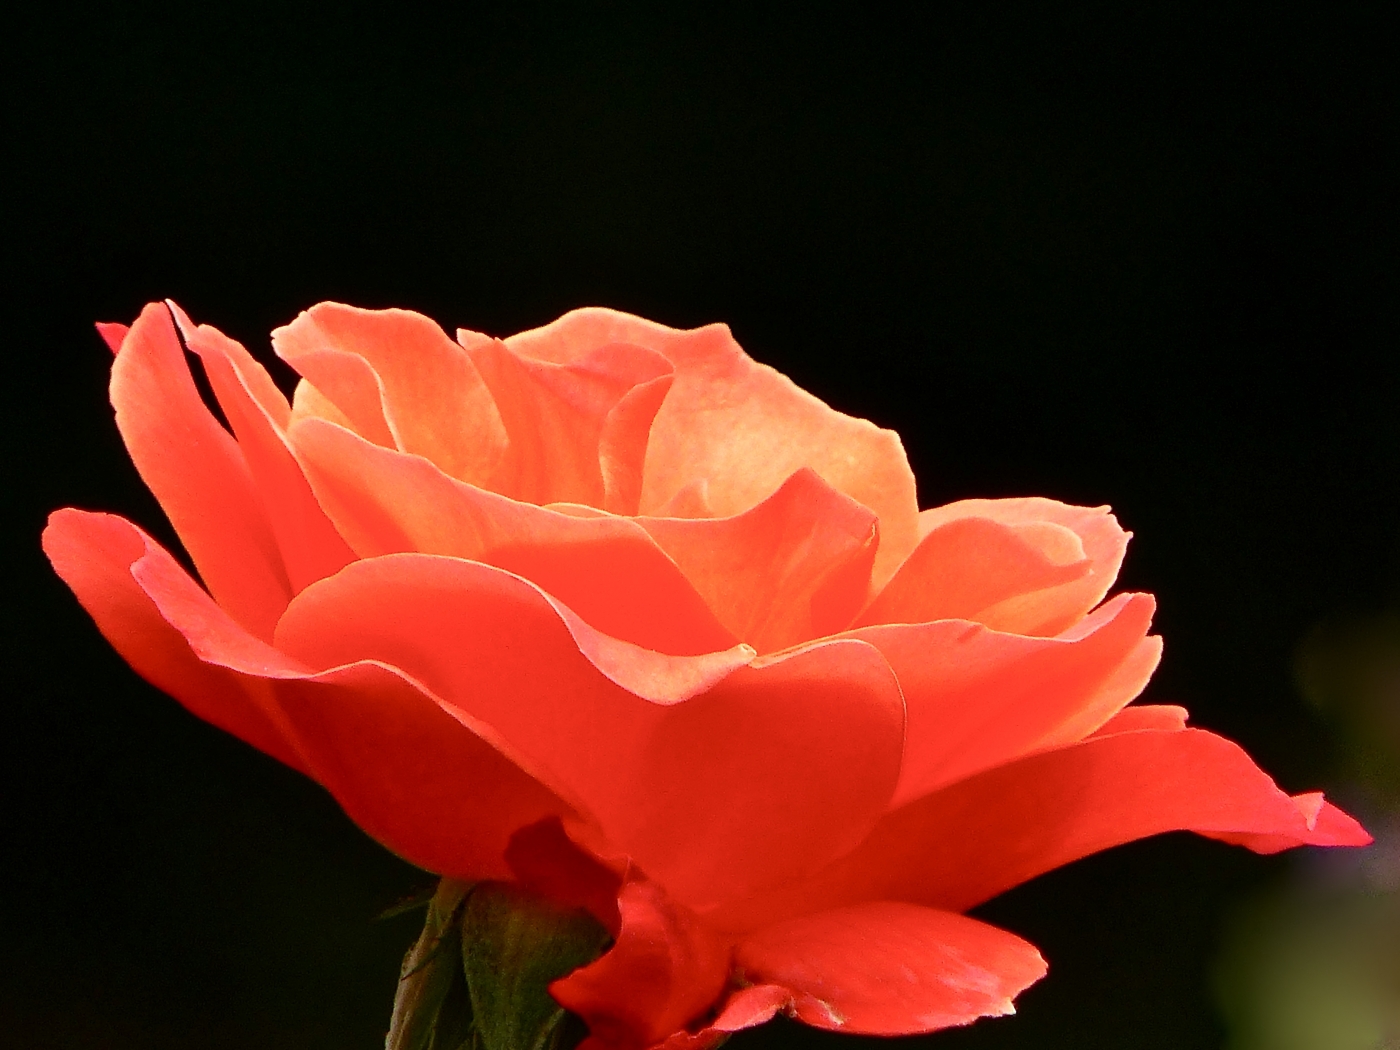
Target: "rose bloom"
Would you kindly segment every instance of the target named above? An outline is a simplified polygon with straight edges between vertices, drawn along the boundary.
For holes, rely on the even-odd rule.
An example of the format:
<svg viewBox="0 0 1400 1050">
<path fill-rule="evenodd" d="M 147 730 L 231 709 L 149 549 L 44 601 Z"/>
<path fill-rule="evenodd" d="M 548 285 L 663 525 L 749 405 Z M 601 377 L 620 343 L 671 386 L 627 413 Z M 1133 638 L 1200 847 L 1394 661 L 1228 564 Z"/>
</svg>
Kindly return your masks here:
<svg viewBox="0 0 1400 1050">
<path fill-rule="evenodd" d="M 54 513 L 43 539 L 50 560 L 108 639 L 139 674 L 202 717 L 320 782 L 367 833 L 416 866 L 461 880 L 504 879 L 593 912 L 614 934 L 606 954 L 551 986 L 557 1001 L 587 1020 L 593 1047 L 698 1049 L 782 1011 L 816 1027 L 866 1034 L 914 1034 L 1012 1012 L 1012 999 L 1047 970 L 1032 944 L 961 913 L 1038 874 L 1116 844 L 1180 828 L 1267 853 L 1299 844 L 1363 845 L 1367 833 L 1316 793 L 1287 796 L 1231 741 L 1187 725 L 1183 708 L 1133 704 L 1160 659 L 1149 594 L 1109 597 L 1129 537 L 1109 512 L 1041 499 L 968 500 L 921 512 L 898 436 L 835 411 L 743 352 L 722 324 L 682 332 L 608 309 L 584 309 L 504 341 L 462 330 L 455 342 L 420 314 L 322 303 L 272 334 L 274 351 L 302 376 L 290 404 L 244 347 L 168 305 L 150 304 L 132 326 L 99 326 L 116 354 L 110 388 L 118 427 L 139 473 L 166 511 L 200 579 L 125 518 L 68 508 Z M 181 345 L 199 357 L 228 428 L 202 403 Z"/>
</svg>

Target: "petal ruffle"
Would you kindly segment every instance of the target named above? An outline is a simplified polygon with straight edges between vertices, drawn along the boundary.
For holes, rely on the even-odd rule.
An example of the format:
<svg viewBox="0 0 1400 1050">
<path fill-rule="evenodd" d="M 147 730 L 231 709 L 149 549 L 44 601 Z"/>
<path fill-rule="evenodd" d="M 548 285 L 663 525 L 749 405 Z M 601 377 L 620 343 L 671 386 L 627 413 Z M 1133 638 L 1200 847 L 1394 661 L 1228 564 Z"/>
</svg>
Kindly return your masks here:
<svg viewBox="0 0 1400 1050">
<path fill-rule="evenodd" d="M 273 348 L 351 421 L 355 430 L 372 442 L 428 458 L 452 477 L 475 484 L 485 483 L 496 469 L 507 447 L 506 431 L 489 390 L 467 354 L 427 317 L 401 309 L 368 310 L 327 302 L 303 312 L 290 324 L 272 332 Z"/>
<path fill-rule="evenodd" d="M 211 593 L 237 620 L 260 637 L 268 637 L 292 593 L 274 533 L 266 517 L 256 483 L 237 441 L 218 423 L 199 397 L 167 306 L 152 303 L 145 308 L 122 343 L 113 363 L 110 392 L 119 430 L 140 475 L 160 503 Z"/>
<path fill-rule="evenodd" d="M 1120 595 L 1082 620 L 1073 630 L 1057 638 L 1036 638 L 993 631 L 979 624 L 956 620 L 919 624 L 895 624 L 861 628 L 851 633 L 878 647 L 895 670 L 908 706 L 908 732 L 903 771 L 893 805 L 899 805 L 953 782 L 1035 751 L 1071 742 L 1095 730 L 1142 691 L 1160 656 L 1160 639 L 1146 635 L 1155 603 L 1149 595 Z"/>
<path fill-rule="evenodd" d="M 315 668 L 371 659 L 399 668 L 463 714 L 492 727 L 532 773 L 595 820 L 605 839 L 596 851 L 607 856 L 607 845 L 628 854 L 679 901 L 696 910 L 797 877 L 854 846 L 884 810 L 897 775 L 903 728 L 903 706 L 894 677 L 876 648 L 855 640 L 832 641 L 742 668 L 753 656 L 737 650 L 698 657 L 666 657 L 598 635 L 530 582 L 480 563 L 407 553 L 359 562 L 299 594 L 278 627 L 278 647 Z"/>
<path fill-rule="evenodd" d="M 291 408 L 260 364 L 240 345 L 209 325 L 195 326 L 173 302 L 169 306 L 190 350 L 199 355 L 216 397 L 237 438 L 279 548 L 284 568 L 294 594 L 319 578 L 332 575 L 355 557 L 317 502 L 285 437 Z"/>
<path fill-rule="evenodd" d="M 698 480 L 705 479 L 707 504 L 719 517 L 738 514 L 767 497 L 798 469 L 809 466 L 831 486 L 874 511 L 880 519 L 881 546 L 873 569 L 878 587 L 917 544 L 918 532 L 914 479 L 897 434 L 837 412 L 774 370 L 750 359 L 723 324 L 683 332 L 610 309 L 588 308 L 573 311 L 544 327 L 509 337 L 505 344 L 521 355 L 559 363 L 576 361 L 594 349 L 618 342 L 644 346 L 665 356 L 675 368 L 675 382 L 652 427 L 641 497 L 642 514 L 674 513 L 673 498 Z"/>
<path fill-rule="evenodd" d="M 1357 823 L 1335 809 L 1318 810 L 1305 795 L 1301 803 L 1280 790 L 1236 744 L 1203 730 L 1143 730 L 1104 736 L 1011 763 L 922 798 L 888 815 L 859 847 L 789 895 L 751 903 L 714 920 L 727 928 L 756 928 L 780 914 L 799 914 L 870 899 L 899 900 L 961 912 L 1040 874 L 1101 850 L 1163 832 L 1185 830 L 1271 852 L 1284 839 L 1288 845 L 1364 845 L 1371 839 Z"/>
<path fill-rule="evenodd" d="M 586 1021 L 591 1032 L 587 1046 L 641 1049 L 661 1041 L 710 1008 L 721 993 L 729 972 L 729 946 L 714 935 L 693 913 L 669 900 L 660 888 L 648 881 L 626 883 L 618 897 L 621 927 L 613 947 L 598 960 L 551 984 L 550 992 L 560 1004 Z"/>
<path fill-rule="evenodd" d="M 1005 633 L 1050 636 L 1069 628 L 1103 598 L 1116 577 L 1129 538 L 1106 507 L 1084 509 L 1041 498 L 968 500 L 921 512 L 919 519 L 921 541 L 858 621 L 863 624 L 916 623 L 952 618 L 976 621 Z"/>
<path fill-rule="evenodd" d="M 744 979 L 757 985 L 775 985 L 788 989 L 793 996 L 790 1010 L 798 1019 L 817 1027 L 863 1035 L 910 1035 L 969 1023 L 981 1017 L 1014 1013 L 1013 998 L 1046 974 L 1046 965 L 1036 948 L 1017 936 L 966 916 L 898 902 L 872 902 L 810 915 L 765 927 L 741 942 L 736 950 L 736 968 Z"/>
<path fill-rule="evenodd" d="M 879 537 L 874 513 L 828 486 L 816 473 L 805 467 L 788 479 L 774 494 L 747 511 L 730 518 L 642 518 L 637 520 L 698 590 L 726 628 L 761 652 L 771 652 L 843 630 L 865 601 Z"/>
<path fill-rule="evenodd" d="M 345 429 L 318 419 L 295 423 L 290 434 L 317 497 L 357 553 L 363 557 L 410 552 L 437 554 L 486 562 L 530 579 L 602 632 L 660 652 L 691 655 L 731 648 L 738 640 L 723 627 L 677 566 L 635 522 L 609 515 L 579 516 L 519 502 L 452 479 L 427 460 L 376 446 Z"/>
</svg>

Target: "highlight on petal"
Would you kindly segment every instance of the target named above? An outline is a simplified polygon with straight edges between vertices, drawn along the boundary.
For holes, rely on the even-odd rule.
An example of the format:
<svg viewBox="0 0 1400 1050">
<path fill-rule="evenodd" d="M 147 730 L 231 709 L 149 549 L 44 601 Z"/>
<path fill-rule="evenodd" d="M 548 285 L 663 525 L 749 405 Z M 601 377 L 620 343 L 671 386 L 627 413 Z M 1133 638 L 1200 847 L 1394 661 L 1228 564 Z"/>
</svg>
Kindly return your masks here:
<svg viewBox="0 0 1400 1050">
<path fill-rule="evenodd" d="M 845 629 L 865 600 L 878 541 L 877 522 L 874 513 L 828 486 L 812 469 L 804 468 L 793 474 L 772 496 L 747 511 L 728 519 L 640 518 L 638 522 L 673 560 L 733 635 L 768 653 Z"/>
<path fill-rule="evenodd" d="M 1120 568 L 1130 534 L 1123 531 L 1107 507 L 1083 508 L 1033 496 L 1019 499 L 966 500 L 922 512 L 919 517 L 920 543 L 861 618 L 864 624 L 926 621 L 947 618 L 972 619 L 1002 632 L 1051 637 L 1070 627 L 1105 597 Z"/>
<path fill-rule="evenodd" d="M 285 432 L 290 418 L 290 407 L 263 367 L 240 345 L 209 325 L 195 326 L 177 305 L 168 303 L 189 349 L 200 357 L 216 397 L 237 438 L 278 545 L 286 575 L 294 593 L 347 565 L 355 557 L 318 503 L 287 441 Z"/>
<path fill-rule="evenodd" d="M 589 635 L 532 583 L 484 564 L 424 555 L 392 555 L 355 564 L 299 594 L 278 627 L 277 644 L 283 651 L 317 669 L 368 660 L 397 668 L 465 717 L 492 728 L 530 772 L 593 820 L 608 845 L 629 855 L 680 902 L 698 909 L 800 876 L 855 845 L 883 812 L 897 776 L 903 731 L 903 706 L 894 677 L 875 648 L 854 640 L 829 642 L 747 668 L 752 652 L 668 658 L 631 649 L 636 666 L 595 663 L 578 640 Z"/>
<path fill-rule="evenodd" d="M 1099 608 L 1064 636 L 1046 639 L 996 632 L 981 625 L 955 620 L 911 625 L 897 624 L 862 628 L 850 633 L 875 645 L 890 662 L 904 692 L 909 716 L 904 767 L 894 802 L 897 806 L 950 783 L 1033 752 L 1071 742 L 1092 733 L 1141 692 L 1160 657 L 1160 639 L 1146 635 L 1155 604 L 1149 595 L 1121 595 Z"/>
<path fill-rule="evenodd" d="M 795 471 L 808 466 L 834 488 L 874 511 L 880 519 L 881 545 L 874 568 L 876 584 L 881 585 L 917 543 L 918 529 L 914 479 L 897 434 L 835 411 L 768 366 L 756 363 L 740 348 L 724 324 L 684 332 L 603 307 L 574 310 L 546 326 L 504 340 L 515 353 L 557 363 L 573 362 L 600 346 L 622 342 L 648 347 L 665 356 L 675 368 L 675 382 L 652 427 L 642 488 L 642 514 L 677 513 L 673 499 L 697 479 L 706 479 L 708 504 L 718 516 L 736 515 L 768 497 Z"/>
<path fill-rule="evenodd" d="M 584 514 L 529 505 L 454 480 L 423 458 L 379 448 L 344 429 L 317 419 L 294 424 L 290 435 L 321 505 L 361 557 L 410 552 L 437 554 L 485 562 L 531 580 L 601 632 L 662 653 L 690 656 L 730 649 L 739 641 L 721 624 L 675 563 L 635 521 L 595 512 Z"/>
<path fill-rule="evenodd" d="M 693 913 L 673 902 L 652 882 L 636 881 L 626 884 L 619 895 L 620 929 L 613 947 L 598 960 L 551 984 L 550 992 L 561 1005 L 584 1019 L 596 1044 L 623 1047 L 647 1047 L 661 1041 L 709 1009 L 720 995 L 729 974 L 729 946 L 713 934 Z"/>
<path fill-rule="evenodd" d="M 370 441 L 428 458 L 451 476 L 471 483 L 484 484 L 496 469 L 508 443 L 496 404 L 468 355 L 430 319 L 405 309 L 369 310 L 323 302 L 299 315 L 291 324 L 273 331 L 273 348 L 349 420 L 355 431 Z"/>
<path fill-rule="evenodd" d="M 217 600 L 252 632 L 266 639 L 292 594 L 275 534 L 267 518 L 256 481 L 237 441 L 218 423 L 199 397 L 167 306 L 152 303 L 145 308 L 122 343 L 113 363 L 110 392 L 119 430 L 140 475 L 161 504 L 204 581 Z"/>
<path fill-rule="evenodd" d="M 739 942 L 735 964 L 744 981 L 787 988 L 793 995 L 792 1012 L 803 1022 L 817 1027 L 863 1035 L 909 1035 L 967 1024 L 981 1017 L 1014 1013 L 1013 998 L 1046 974 L 1046 964 L 1033 946 L 1008 932 L 959 914 L 897 902 L 876 901 L 813 914 L 768 926 Z"/>
<path fill-rule="evenodd" d="M 1325 810 L 1310 824 L 1303 806 L 1280 790 L 1237 744 L 1200 729 L 1142 730 L 1099 737 L 1023 759 L 957 783 L 891 812 L 859 847 L 789 894 L 751 903 L 712 920 L 725 929 L 742 929 L 765 924 L 780 914 L 798 914 L 870 899 L 899 900 L 961 912 L 1040 874 L 1113 846 L 1169 831 L 1190 831 L 1268 851 L 1282 838 L 1291 844 L 1363 845 L 1370 841 L 1364 830 L 1337 811 Z"/>
<path fill-rule="evenodd" d="M 504 459 L 489 481 L 492 489 L 513 498 L 537 504 L 568 502 L 598 507 L 617 513 L 636 513 L 640 496 L 643 466 L 654 417 L 670 389 L 674 370 L 664 356 L 643 347 L 620 343 L 600 346 L 568 363 L 544 362 L 515 354 L 504 342 L 464 331 L 458 336 L 489 388 L 502 417 L 509 440 Z"/>
</svg>

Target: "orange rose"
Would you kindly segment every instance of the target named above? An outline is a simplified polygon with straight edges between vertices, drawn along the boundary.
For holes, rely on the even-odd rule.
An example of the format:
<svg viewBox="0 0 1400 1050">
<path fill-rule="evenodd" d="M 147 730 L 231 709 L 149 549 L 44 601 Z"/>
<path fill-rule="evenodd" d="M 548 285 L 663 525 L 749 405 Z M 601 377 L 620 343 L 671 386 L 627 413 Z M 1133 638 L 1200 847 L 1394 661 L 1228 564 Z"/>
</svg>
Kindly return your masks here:
<svg viewBox="0 0 1400 1050">
<path fill-rule="evenodd" d="M 898 436 L 836 412 L 744 353 L 721 324 L 684 332 L 604 309 L 586 309 L 503 341 L 463 330 L 455 343 L 419 314 L 320 304 L 273 334 L 274 350 L 303 376 L 290 405 L 242 346 L 155 303 L 130 328 L 102 326 L 116 353 L 110 389 L 118 426 L 139 472 L 166 510 L 204 586 L 132 523 L 72 508 L 54 513 L 43 542 L 55 567 L 133 669 L 201 716 L 318 780 L 368 833 L 411 862 L 453 878 L 511 880 L 590 907 L 614 932 L 612 950 L 553 985 L 555 998 L 587 1020 L 596 1046 L 694 1048 L 784 1011 L 816 1026 L 877 1035 L 922 1032 L 1002 1013 L 1046 968 L 1031 944 L 959 913 L 1037 874 L 1111 845 L 1182 828 L 1265 852 L 1299 844 L 1365 844 L 1366 832 L 1316 794 L 1286 796 L 1232 742 L 1186 726 L 1182 708 L 1132 705 L 1159 660 L 1150 595 L 1108 594 L 1129 538 L 1109 512 L 1038 499 L 970 500 L 922 512 Z M 180 342 L 199 356 L 232 434 L 200 402 Z"/>
</svg>

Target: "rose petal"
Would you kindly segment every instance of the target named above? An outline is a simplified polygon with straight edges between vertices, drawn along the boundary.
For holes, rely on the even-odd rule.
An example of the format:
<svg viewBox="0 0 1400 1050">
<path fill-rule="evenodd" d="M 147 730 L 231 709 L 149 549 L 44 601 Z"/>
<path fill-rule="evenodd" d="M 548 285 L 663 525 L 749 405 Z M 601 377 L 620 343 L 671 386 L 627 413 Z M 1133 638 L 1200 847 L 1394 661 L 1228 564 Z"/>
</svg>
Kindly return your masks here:
<svg viewBox="0 0 1400 1050">
<path fill-rule="evenodd" d="M 871 511 L 828 486 L 812 471 L 804 467 L 787 480 L 772 496 L 737 517 L 709 519 L 642 518 L 637 521 L 675 562 L 729 631 L 764 653 L 843 630 L 865 601 L 878 540 L 876 518 Z"/>
<path fill-rule="evenodd" d="M 1095 737 L 1109 736 L 1116 733 L 1149 730 L 1162 730 L 1177 731 L 1186 728 L 1189 713 L 1185 708 L 1173 705 L 1131 705 L 1121 710 L 1091 735 Z"/>
<path fill-rule="evenodd" d="M 880 518 L 881 544 L 873 571 L 878 587 L 917 544 L 917 508 L 913 477 L 897 434 L 833 410 L 777 372 L 748 358 L 723 324 L 683 332 L 603 307 L 576 310 L 541 328 L 510 337 L 504 342 L 516 353 L 546 361 L 571 363 L 600 346 L 623 341 L 662 353 L 675 367 L 676 380 L 652 427 L 642 488 L 641 513 L 660 514 L 679 492 L 703 477 L 708 483 L 708 502 L 716 515 L 732 516 L 764 500 L 798 469 L 809 466 L 831 486 L 874 511 Z"/>
<path fill-rule="evenodd" d="M 97 322 L 95 327 L 110 350 L 114 355 L 119 352 L 121 345 L 129 331 L 129 325 L 113 322 Z"/>
<path fill-rule="evenodd" d="M 1137 731 L 1099 737 L 997 768 L 915 801 L 888 815 L 857 849 L 790 893 L 752 902 L 711 920 L 726 929 L 755 928 L 785 914 L 798 914 L 871 899 L 898 900 L 961 912 L 1040 874 L 1113 846 L 1169 831 L 1184 830 L 1254 846 L 1259 835 L 1267 852 L 1283 837 L 1291 844 L 1363 845 L 1371 840 L 1357 824 L 1331 812 L 1310 826 L 1302 810 L 1232 742 L 1200 729 L 1175 731 Z"/>
<path fill-rule="evenodd" d="M 354 428 L 368 440 L 427 458 L 451 476 L 472 483 L 484 483 L 497 468 L 508 442 L 495 402 L 467 354 L 430 319 L 405 309 L 366 310 L 335 303 L 320 303 L 273 333 L 273 348 L 354 423 Z"/>
<path fill-rule="evenodd" d="M 106 639 L 143 679 L 172 696 L 198 716 L 305 774 L 307 766 L 277 720 L 267 683 L 248 681 L 200 661 L 180 632 L 170 625 L 132 575 L 132 566 L 145 561 L 158 561 L 170 572 L 185 575 L 169 554 L 137 527 L 119 516 L 66 508 L 53 513 L 43 534 L 43 547 L 57 574 L 66 582 Z"/>
<path fill-rule="evenodd" d="M 1043 608 L 1047 595 L 1053 597 L 1060 587 L 1086 576 L 1093 568 L 1074 532 L 1046 522 L 1006 525 L 983 517 L 960 517 L 932 528 L 859 620 L 862 624 L 915 623 L 946 619 L 968 619 L 1008 633 L 1029 634 L 1054 633 L 1040 630 L 1049 623 L 1058 623 L 1058 610 Z"/>
<path fill-rule="evenodd" d="M 550 815 L 569 815 L 572 811 L 422 689 L 391 669 L 363 663 L 316 674 L 249 633 L 217 606 L 168 554 L 130 523 L 113 516 L 64 509 L 53 515 L 43 541 L 52 562 L 111 642 L 136 671 L 201 717 L 321 782 L 363 829 L 405 858 L 429 870 L 464 878 L 507 877 L 503 852 L 514 831 Z"/>
<path fill-rule="evenodd" d="M 967 1024 L 981 1017 L 1014 1013 L 1013 998 L 1046 974 L 1046 963 L 1031 944 L 1007 932 L 965 916 L 904 903 L 871 902 L 811 915 L 763 928 L 738 944 L 735 963 L 745 980 L 788 988 L 794 996 L 793 1011 L 800 1020 L 817 1027 L 864 1035 L 907 1035 Z"/>
<path fill-rule="evenodd" d="M 565 365 L 516 356 L 503 342 L 463 331 L 458 335 L 493 395 L 509 436 L 509 448 L 490 485 L 494 491 L 532 503 L 573 502 L 621 513 L 635 513 L 641 489 L 642 469 L 653 419 L 672 384 L 672 368 L 665 358 L 653 351 L 623 343 L 602 346 Z"/>
<path fill-rule="evenodd" d="M 1154 605 L 1149 595 L 1121 595 L 1086 617 L 1073 632 L 1051 640 L 1006 634 L 964 621 L 866 627 L 851 633 L 877 646 L 893 666 L 905 696 L 908 709 L 908 734 L 903 771 L 893 804 L 898 805 L 955 781 L 1026 754 L 1082 738 L 1100 726 L 1141 691 L 1160 657 L 1160 639 L 1146 636 Z"/>
<path fill-rule="evenodd" d="M 551 984 L 550 993 L 562 1006 L 586 1020 L 592 1042 L 613 1047 L 646 1047 L 674 1033 L 710 1007 L 720 995 L 728 975 L 729 949 L 692 913 L 673 902 L 652 882 L 631 882 L 623 887 L 618 899 L 622 925 L 614 946 L 598 960 Z"/>
<path fill-rule="evenodd" d="M 195 326 L 177 305 L 168 303 L 189 349 L 199 355 L 217 399 L 239 442 L 261 500 L 261 504 L 277 540 L 283 565 L 294 593 L 335 572 L 355 558 L 317 502 L 287 442 L 285 432 L 291 408 L 260 364 L 239 344 L 208 325 Z"/>
<path fill-rule="evenodd" d="M 258 637 L 268 637 L 292 593 L 274 533 L 266 517 L 256 483 L 237 441 L 216 421 L 199 397 L 168 309 L 160 303 L 146 306 L 123 342 L 113 364 L 110 393 L 117 424 L 138 472 L 161 504 L 204 581 L 219 602 Z"/>
<path fill-rule="evenodd" d="M 861 623 L 919 622 L 950 617 L 974 620 L 1008 633 L 1049 636 L 1067 629 L 1105 597 L 1119 571 L 1130 535 L 1121 529 L 1108 507 L 1084 508 L 1038 497 L 994 500 L 971 499 L 919 513 L 920 543 L 863 617 Z"/>
<path fill-rule="evenodd" d="M 309 419 L 293 426 L 291 436 L 315 493 L 344 536 L 363 558 L 398 552 L 434 553 L 487 562 L 532 580 L 602 632 L 666 654 L 693 655 L 732 648 L 738 640 L 723 627 L 678 567 L 634 521 L 607 515 L 565 513 L 518 502 L 453 480 L 425 459 L 377 447 L 340 427 Z"/>
<path fill-rule="evenodd" d="M 895 678 L 875 648 L 854 640 L 829 642 L 744 670 L 752 652 L 669 658 L 602 637 L 524 579 L 478 563 L 424 555 L 395 555 L 357 563 L 299 594 L 278 627 L 278 647 L 315 668 L 373 659 L 401 669 L 455 709 L 495 728 L 531 771 L 593 818 L 611 845 L 629 854 L 680 901 L 696 909 L 791 878 L 854 846 L 882 812 L 897 775 L 904 720 Z"/>
</svg>

